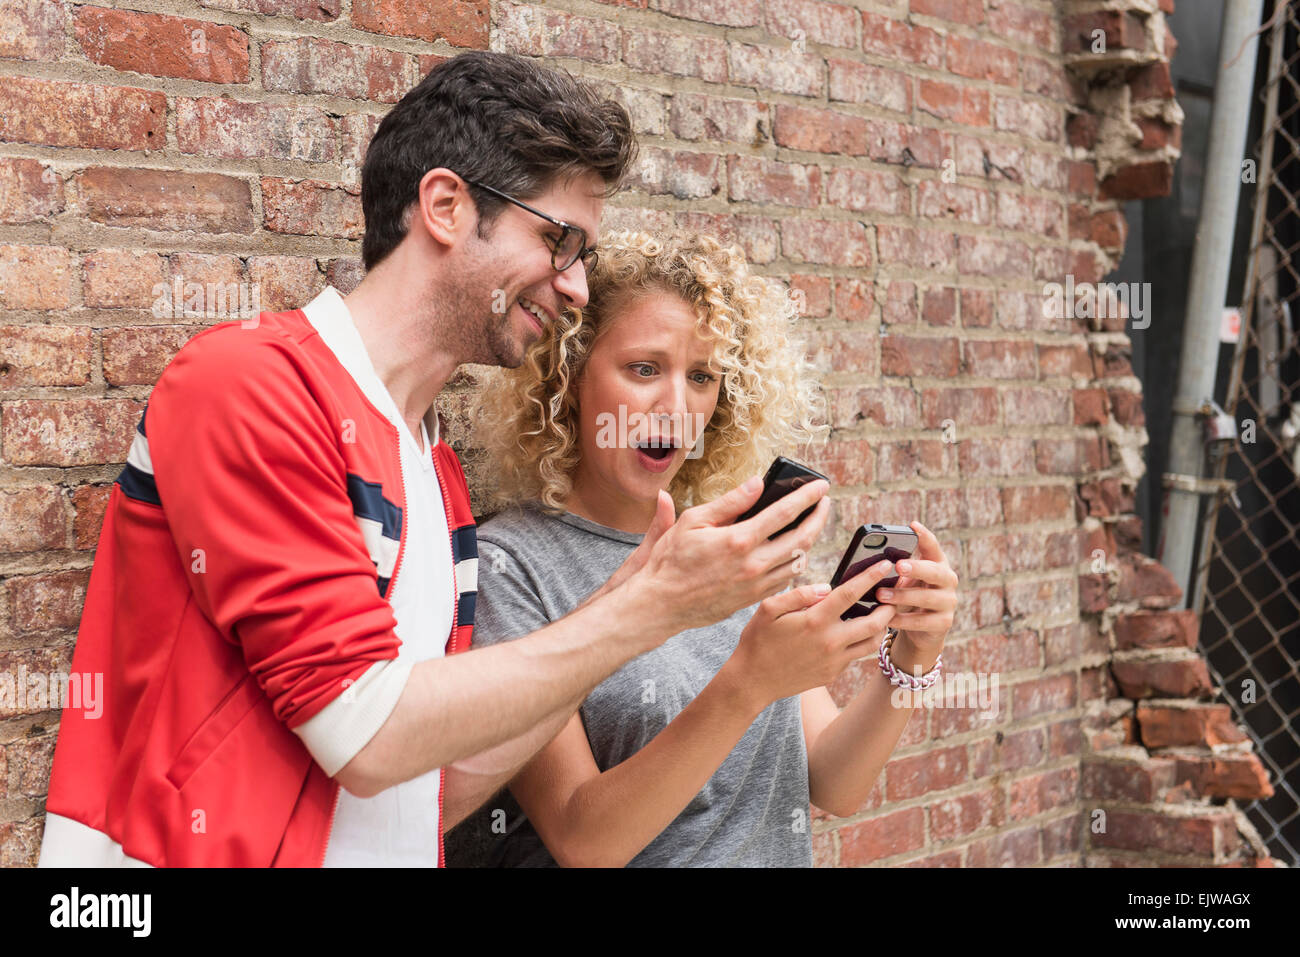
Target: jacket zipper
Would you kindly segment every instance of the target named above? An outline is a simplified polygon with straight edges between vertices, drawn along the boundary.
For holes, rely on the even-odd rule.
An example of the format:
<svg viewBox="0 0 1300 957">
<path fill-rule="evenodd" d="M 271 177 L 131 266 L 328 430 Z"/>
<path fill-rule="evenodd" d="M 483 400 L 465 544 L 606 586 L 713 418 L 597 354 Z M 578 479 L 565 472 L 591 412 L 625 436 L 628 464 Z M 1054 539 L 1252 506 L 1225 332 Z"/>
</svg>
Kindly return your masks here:
<svg viewBox="0 0 1300 957">
<path fill-rule="evenodd" d="M 388 598 L 391 606 L 391 597 L 395 592 L 396 585 L 408 539 L 409 526 L 408 503 L 401 458 L 401 434 L 388 422 L 397 438 L 398 473 L 401 490 L 402 510 L 402 525 L 399 550 L 389 582 Z M 340 796 L 341 786 L 336 783 L 329 824 L 321 853 L 319 866 L 323 867 L 327 852 Z M 441 833 L 441 790 L 439 800 L 439 858 L 441 863 L 442 848 Z"/>
<path fill-rule="evenodd" d="M 446 653 L 453 653 L 458 650 L 457 632 L 460 595 L 456 573 L 456 558 L 454 546 L 454 521 L 446 486 L 437 462 L 436 447 L 431 447 L 430 452 L 439 485 L 447 522 L 451 555 L 453 620 Z M 445 768 L 439 768 L 438 815 L 438 854 L 437 867 L 445 868 L 444 851 L 444 814 Z"/>
</svg>

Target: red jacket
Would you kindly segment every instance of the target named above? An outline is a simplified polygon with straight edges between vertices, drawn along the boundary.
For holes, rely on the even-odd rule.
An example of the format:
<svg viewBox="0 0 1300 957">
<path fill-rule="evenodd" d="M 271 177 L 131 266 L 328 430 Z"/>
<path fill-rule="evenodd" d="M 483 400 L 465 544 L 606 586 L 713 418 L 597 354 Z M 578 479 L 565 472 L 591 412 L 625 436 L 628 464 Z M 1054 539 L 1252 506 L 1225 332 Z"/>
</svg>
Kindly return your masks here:
<svg viewBox="0 0 1300 957">
<path fill-rule="evenodd" d="M 407 545 L 398 429 L 375 407 L 300 309 L 216 325 L 192 338 L 164 371 L 150 397 L 125 468 L 112 488 L 86 597 L 72 667 L 73 673 L 103 673 L 105 703 L 98 719 L 70 707 L 63 712 L 50 781 L 42 865 L 71 863 L 248 866 L 317 866 L 323 861 L 339 786 L 316 762 L 294 729 L 318 713 L 377 661 L 396 658 L 400 644 L 388 599 Z M 440 439 L 432 446 L 458 580 L 448 654 L 470 646 L 475 594 L 476 545 L 467 484 L 455 453 Z M 383 529 L 390 566 L 394 538 L 398 539 L 392 576 L 382 578 Z"/>
</svg>

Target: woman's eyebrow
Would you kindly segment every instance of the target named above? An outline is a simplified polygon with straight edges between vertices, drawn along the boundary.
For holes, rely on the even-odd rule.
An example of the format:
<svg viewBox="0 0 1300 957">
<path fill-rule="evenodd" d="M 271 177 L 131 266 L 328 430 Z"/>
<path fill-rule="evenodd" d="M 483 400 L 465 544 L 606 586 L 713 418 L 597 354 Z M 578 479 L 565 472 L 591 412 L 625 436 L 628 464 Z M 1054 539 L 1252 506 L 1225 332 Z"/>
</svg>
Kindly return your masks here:
<svg viewBox="0 0 1300 957">
<path fill-rule="evenodd" d="M 633 345 L 629 345 L 623 350 L 629 355 L 635 354 L 651 358 L 660 359 L 670 358 L 672 355 L 669 350 L 662 348 L 646 348 Z M 694 361 L 696 365 L 706 365 L 710 362 L 711 356 Z"/>
</svg>

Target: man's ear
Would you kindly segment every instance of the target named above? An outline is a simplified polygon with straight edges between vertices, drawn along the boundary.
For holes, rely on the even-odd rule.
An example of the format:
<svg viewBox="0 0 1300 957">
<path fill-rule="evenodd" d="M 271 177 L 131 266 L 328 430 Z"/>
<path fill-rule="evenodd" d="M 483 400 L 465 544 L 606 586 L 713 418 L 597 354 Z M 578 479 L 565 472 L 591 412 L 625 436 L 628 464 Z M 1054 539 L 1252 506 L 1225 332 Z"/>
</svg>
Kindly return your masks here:
<svg viewBox="0 0 1300 957">
<path fill-rule="evenodd" d="M 418 205 L 412 217 L 411 226 L 420 225 L 433 242 L 449 249 L 464 242 L 477 223 L 478 212 L 463 181 L 448 169 L 439 167 L 428 171 L 421 179 L 418 191 Z"/>
</svg>

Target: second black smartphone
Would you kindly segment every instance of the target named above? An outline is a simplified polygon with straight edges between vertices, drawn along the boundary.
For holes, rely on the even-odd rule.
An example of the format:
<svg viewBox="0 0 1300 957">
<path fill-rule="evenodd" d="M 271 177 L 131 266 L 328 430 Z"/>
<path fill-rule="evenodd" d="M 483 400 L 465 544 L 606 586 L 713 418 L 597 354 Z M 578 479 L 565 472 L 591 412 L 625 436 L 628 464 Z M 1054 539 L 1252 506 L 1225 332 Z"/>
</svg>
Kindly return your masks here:
<svg viewBox="0 0 1300 957">
<path fill-rule="evenodd" d="M 820 479 L 830 482 L 824 475 L 795 461 L 778 456 L 769 468 L 765 476 L 763 490 L 754 505 L 736 519 L 737 523 L 749 519 L 779 499 L 805 484 Z M 814 511 L 814 505 L 799 515 L 795 520 L 775 533 L 769 536 L 769 541 L 796 527 Z"/>
<path fill-rule="evenodd" d="M 852 538 L 830 583 L 834 588 L 878 562 L 887 560 L 895 563 L 911 557 L 919 543 L 916 534 L 909 526 L 883 525 L 861 525 Z M 868 615 L 877 608 L 876 591 L 880 587 L 892 588 L 898 583 L 898 575 L 881 580 L 840 616 L 844 620 Z"/>
</svg>

